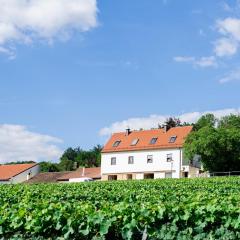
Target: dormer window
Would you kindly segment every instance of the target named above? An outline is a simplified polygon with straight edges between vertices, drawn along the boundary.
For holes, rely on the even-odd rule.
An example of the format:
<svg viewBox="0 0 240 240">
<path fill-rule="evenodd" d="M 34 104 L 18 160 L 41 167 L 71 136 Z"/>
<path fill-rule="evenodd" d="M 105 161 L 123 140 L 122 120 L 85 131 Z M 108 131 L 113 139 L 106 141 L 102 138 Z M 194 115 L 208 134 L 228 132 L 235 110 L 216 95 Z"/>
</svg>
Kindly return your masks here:
<svg viewBox="0 0 240 240">
<path fill-rule="evenodd" d="M 118 147 L 121 142 L 122 141 L 118 140 L 114 142 L 113 147 Z"/>
<path fill-rule="evenodd" d="M 139 140 L 140 139 L 134 139 L 131 144 L 131 146 L 133 146 L 137 145 L 137 144 Z"/>
<path fill-rule="evenodd" d="M 151 139 L 150 144 L 152 145 L 156 143 L 158 138 L 156 137 L 155 137 Z"/>
<path fill-rule="evenodd" d="M 169 143 L 174 143 L 176 140 L 177 136 L 171 136 L 169 140 Z"/>
</svg>

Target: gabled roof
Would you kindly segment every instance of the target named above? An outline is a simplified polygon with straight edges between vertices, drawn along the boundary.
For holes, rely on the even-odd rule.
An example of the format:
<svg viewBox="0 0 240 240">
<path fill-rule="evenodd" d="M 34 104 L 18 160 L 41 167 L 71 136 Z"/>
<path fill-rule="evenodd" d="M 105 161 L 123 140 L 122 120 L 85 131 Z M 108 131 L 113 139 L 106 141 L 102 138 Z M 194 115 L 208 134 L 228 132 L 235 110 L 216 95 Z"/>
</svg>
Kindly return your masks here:
<svg viewBox="0 0 240 240">
<path fill-rule="evenodd" d="M 71 172 L 69 171 L 65 171 L 63 172 L 43 172 L 36 175 L 30 179 L 25 182 L 26 183 L 56 183 L 59 177 L 60 178 L 62 176 L 67 174 Z"/>
<path fill-rule="evenodd" d="M 176 148 L 183 147 L 184 141 L 187 136 L 192 130 L 192 126 L 185 126 L 181 127 L 175 127 L 170 129 L 166 132 L 162 128 L 160 129 L 133 131 L 128 135 L 124 132 L 117 133 L 113 134 L 102 150 L 102 153 L 118 152 L 129 151 L 145 150 L 154 149 L 161 149 Z M 156 144 L 150 144 L 151 138 L 157 138 Z M 172 143 L 169 142 L 170 138 L 176 136 L 176 140 Z M 121 141 L 120 144 L 116 147 L 113 146 L 116 141 Z M 139 139 L 136 145 L 132 145 L 135 139 Z"/>
<path fill-rule="evenodd" d="M 39 164 L 35 163 L 32 163 L 30 164 L 20 164 L 2 165 L 0 167 L 0 181 L 6 181 L 12 178 L 12 177 L 16 176 L 25 171 Z"/>
<path fill-rule="evenodd" d="M 101 177 L 101 168 L 99 167 L 96 167 L 92 168 L 85 168 L 85 170 L 82 169 L 84 168 L 79 168 L 75 171 L 68 173 L 58 178 L 58 181 L 68 181 L 69 179 L 76 178 L 85 178 L 100 179 Z"/>
</svg>

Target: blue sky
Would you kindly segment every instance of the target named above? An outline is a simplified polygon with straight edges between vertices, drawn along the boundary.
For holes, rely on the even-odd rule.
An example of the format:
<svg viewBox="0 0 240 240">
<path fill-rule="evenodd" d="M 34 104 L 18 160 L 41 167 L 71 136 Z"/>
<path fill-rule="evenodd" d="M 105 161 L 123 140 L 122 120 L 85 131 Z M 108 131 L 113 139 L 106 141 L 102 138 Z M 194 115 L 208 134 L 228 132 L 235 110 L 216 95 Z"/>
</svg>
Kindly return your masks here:
<svg viewBox="0 0 240 240">
<path fill-rule="evenodd" d="M 239 99 L 240 75 L 238 46 L 240 42 L 240 2 L 234 0 L 230 1 L 208 0 L 197 1 L 187 0 L 130 0 L 113 1 L 77 0 L 59 0 L 58 5 L 67 11 L 55 13 L 55 8 L 49 3 L 49 12 L 43 13 L 41 4 L 34 5 L 37 0 L 31 0 L 20 6 L 17 0 L 0 0 L 1 3 L 12 4 L 10 10 L 0 16 L 0 117 L 1 149 L 0 161 L 31 159 L 38 160 L 56 160 L 61 151 L 70 146 L 88 149 L 99 143 L 103 144 L 111 132 L 121 130 L 128 126 L 136 129 L 141 126 L 145 128 L 154 127 L 167 116 L 180 116 L 183 120 L 194 121 L 206 111 L 212 111 L 221 116 L 227 113 L 235 113 L 239 111 Z M 0 13 L 4 10 L 0 3 Z M 71 2 L 76 5 L 68 6 Z M 79 12 L 75 10 L 79 6 Z M 4 26 L 8 26 L 8 32 Z"/>
</svg>

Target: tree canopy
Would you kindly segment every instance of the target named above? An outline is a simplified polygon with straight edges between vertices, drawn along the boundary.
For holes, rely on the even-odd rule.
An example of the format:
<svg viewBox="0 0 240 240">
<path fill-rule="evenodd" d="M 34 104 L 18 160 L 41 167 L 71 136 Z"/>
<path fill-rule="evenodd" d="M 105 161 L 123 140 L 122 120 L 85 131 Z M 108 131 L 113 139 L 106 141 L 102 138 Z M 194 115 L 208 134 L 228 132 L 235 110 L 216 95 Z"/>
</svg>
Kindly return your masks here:
<svg viewBox="0 0 240 240">
<path fill-rule="evenodd" d="M 79 167 L 98 167 L 100 166 L 102 146 L 98 145 L 94 147 L 92 148 L 94 149 L 87 150 L 83 150 L 79 147 L 75 148 L 67 148 L 61 157 L 59 163 L 41 162 L 40 164 L 42 173 L 43 172 L 51 172 L 66 171 L 70 171 L 75 170 Z"/>
<path fill-rule="evenodd" d="M 188 135 L 184 145 L 185 155 L 188 159 L 192 159 L 196 155 L 200 155 L 201 159 L 204 169 L 208 170 L 212 172 L 221 171 L 240 171 L 240 115 L 231 115 L 224 117 L 220 119 L 215 118 L 213 114 L 207 114 L 199 119 L 194 127 L 194 131 Z"/>
<path fill-rule="evenodd" d="M 165 123 L 161 125 L 160 123 L 158 126 L 160 128 L 164 128 L 166 125 L 167 129 L 169 129 L 173 127 L 186 126 L 193 125 L 187 122 L 180 122 L 182 121 L 178 118 L 174 117 L 170 117 L 168 118 L 167 118 L 165 122 L 163 122 Z"/>
</svg>

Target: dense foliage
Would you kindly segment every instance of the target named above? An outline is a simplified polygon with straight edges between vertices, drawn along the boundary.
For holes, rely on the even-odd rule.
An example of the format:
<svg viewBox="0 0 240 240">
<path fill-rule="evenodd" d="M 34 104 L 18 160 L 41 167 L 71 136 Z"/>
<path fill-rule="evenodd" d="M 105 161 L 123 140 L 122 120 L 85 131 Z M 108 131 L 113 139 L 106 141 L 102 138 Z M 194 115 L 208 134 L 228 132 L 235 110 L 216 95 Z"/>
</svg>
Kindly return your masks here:
<svg viewBox="0 0 240 240">
<path fill-rule="evenodd" d="M 193 125 L 187 122 L 180 122 L 182 121 L 178 118 L 174 117 L 170 117 L 168 118 L 167 118 L 165 122 L 163 123 L 165 124 L 158 124 L 158 128 L 162 128 L 167 127 L 165 128 L 169 129 L 173 127 L 188 126 Z"/>
<path fill-rule="evenodd" d="M 227 178 L 191 179 L 176 180 L 172 179 L 135 181 L 101 182 L 70 184 L 20 185 L 0 185 L 0 238 L 7 239 L 178 239 L 182 240 L 203 239 L 240 239 L 240 178 L 234 177 Z"/>
<path fill-rule="evenodd" d="M 212 114 L 208 114 L 199 119 L 199 120 L 194 127 L 194 131 L 190 134 L 188 136 L 184 144 L 185 154 L 188 159 L 192 159 L 196 155 L 201 156 L 201 162 L 203 163 L 204 169 L 212 172 L 231 171 L 240 171 L 240 116 L 234 115 L 227 116 L 220 119 L 215 118 Z"/>
<path fill-rule="evenodd" d="M 42 162 L 40 163 L 41 171 L 44 172 L 53 172 L 66 171 L 70 171 L 74 170 L 79 167 L 98 167 L 100 166 L 102 146 L 98 145 L 93 148 L 94 149 L 87 150 L 83 150 L 80 148 L 68 148 L 63 154 L 60 159 L 60 163 Z"/>
</svg>

